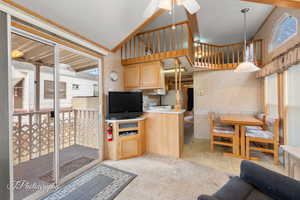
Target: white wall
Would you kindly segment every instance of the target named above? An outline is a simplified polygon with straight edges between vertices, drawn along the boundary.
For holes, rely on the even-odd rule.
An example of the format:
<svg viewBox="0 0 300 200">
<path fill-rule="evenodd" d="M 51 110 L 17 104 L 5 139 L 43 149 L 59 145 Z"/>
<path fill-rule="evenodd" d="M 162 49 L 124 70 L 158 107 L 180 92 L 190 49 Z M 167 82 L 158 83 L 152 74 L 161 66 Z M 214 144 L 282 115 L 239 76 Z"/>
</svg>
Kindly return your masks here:
<svg viewBox="0 0 300 200">
<path fill-rule="evenodd" d="M 209 136 L 208 112 L 212 111 L 219 113 L 243 113 L 247 114 L 261 112 L 262 108 L 262 103 L 263 97 L 261 87 L 261 80 L 255 78 L 255 73 L 236 73 L 230 70 L 225 71 L 203 72 L 198 72 L 194 73 L 194 127 L 194 136 L 197 138 L 208 138 Z"/>
</svg>

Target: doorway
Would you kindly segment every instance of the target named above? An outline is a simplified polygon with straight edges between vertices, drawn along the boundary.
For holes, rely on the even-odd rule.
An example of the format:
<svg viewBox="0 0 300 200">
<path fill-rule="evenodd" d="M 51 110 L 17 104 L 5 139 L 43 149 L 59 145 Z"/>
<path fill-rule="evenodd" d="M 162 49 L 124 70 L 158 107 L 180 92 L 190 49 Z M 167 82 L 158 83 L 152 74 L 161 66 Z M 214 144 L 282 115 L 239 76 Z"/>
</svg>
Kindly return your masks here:
<svg viewBox="0 0 300 200">
<path fill-rule="evenodd" d="M 11 102 L 13 110 L 12 119 L 13 132 L 11 137 L 13 150 L 13 168 L 14 200 L 29 199 L 35 199 L 47 194 L 76 176 L 102 161 L 99 131 L 101 122 L 99 92 L 95 92 L 95 88 L 99 88 L 100 78 L 99 73 L 100 59 L 66 47 L 17 29 L 12 29 L 11 42 L 12 75 L 11 80 L 13 101 Z"/>
</svg>

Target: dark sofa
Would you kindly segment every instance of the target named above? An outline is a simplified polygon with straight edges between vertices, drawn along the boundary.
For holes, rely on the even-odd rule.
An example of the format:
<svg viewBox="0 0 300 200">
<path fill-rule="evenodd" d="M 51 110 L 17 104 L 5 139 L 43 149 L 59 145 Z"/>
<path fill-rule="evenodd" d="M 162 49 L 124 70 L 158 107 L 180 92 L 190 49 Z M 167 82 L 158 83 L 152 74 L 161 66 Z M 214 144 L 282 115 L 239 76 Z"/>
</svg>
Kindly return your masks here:
<svg viewBox="0 0 300 200">
<path fill-rule="evenodd" d="M 248 161 L 242 161 L 241 166 L 241 170 L 240 177 L 232 177 L 221 189 L 211 196 L 205 195 L 198 196 L 198 200 L 273 200 L 300 200 L 300 182 L 286 176 L 277 173 L 262 167 L 252 162 Z"/>
</svg>

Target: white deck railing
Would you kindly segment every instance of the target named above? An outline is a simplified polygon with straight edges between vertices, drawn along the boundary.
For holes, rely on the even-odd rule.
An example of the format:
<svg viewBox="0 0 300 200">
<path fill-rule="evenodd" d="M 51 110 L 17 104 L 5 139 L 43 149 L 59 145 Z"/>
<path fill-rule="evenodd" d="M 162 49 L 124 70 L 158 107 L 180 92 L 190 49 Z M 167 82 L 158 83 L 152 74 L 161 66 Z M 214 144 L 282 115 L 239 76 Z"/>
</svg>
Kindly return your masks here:
<svg viewBox="0 0 300 200">
<path fill-rule="evenodd" d="M 14 113 L 13 118 L 13 144 L 14 164 L 16 165 L 29 160 L 37 158 L 41 156 L 46 155 L 54 151 L 54 118 L 51 117 L 51 111 L 31 112 Z M 97 143 L 98 111 L 68 109 L 60 112 L 60 150 L 76 144 L 98 149 Z"/>
</svg>

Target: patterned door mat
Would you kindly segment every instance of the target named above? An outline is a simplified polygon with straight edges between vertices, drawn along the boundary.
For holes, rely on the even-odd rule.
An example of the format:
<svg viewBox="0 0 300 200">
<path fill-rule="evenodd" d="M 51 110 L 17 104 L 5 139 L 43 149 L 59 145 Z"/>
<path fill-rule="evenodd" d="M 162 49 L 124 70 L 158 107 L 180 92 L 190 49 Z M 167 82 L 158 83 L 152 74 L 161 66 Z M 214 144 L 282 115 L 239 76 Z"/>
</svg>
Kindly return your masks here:
<svg viewBox="0 0 300 200">
<path fill-rule="evenodd" d="M 85 157 L 81 157 L 77 159 L 75 159 L 61 166 L 60 167 L 60 178 L 66 177 L 68 175 L 86 165 L 90 163 L 96 159 Z M 53 171 L 51 171 L 46 174 L 38 178 L 41 180 L 51 184 L 52 183 L 54 183 Z"/>
<path fill-rule="evenodd" d="M 102 164 L 100 164 L 94 168 L 67 184 L 53 193 L 44 198 L 43 200 L 111 200 L 115 198 L 137 175 Z"/>
</svg>

